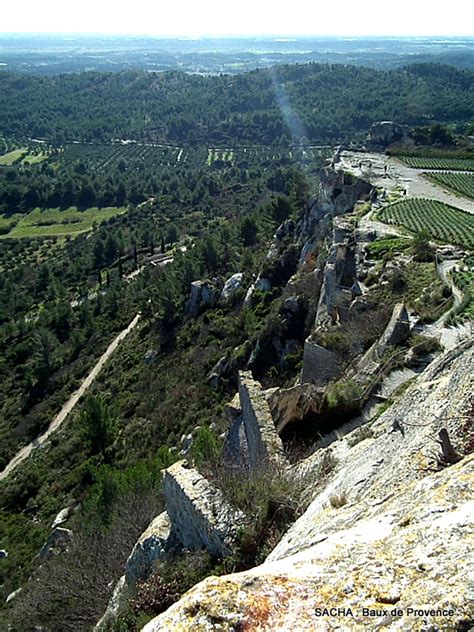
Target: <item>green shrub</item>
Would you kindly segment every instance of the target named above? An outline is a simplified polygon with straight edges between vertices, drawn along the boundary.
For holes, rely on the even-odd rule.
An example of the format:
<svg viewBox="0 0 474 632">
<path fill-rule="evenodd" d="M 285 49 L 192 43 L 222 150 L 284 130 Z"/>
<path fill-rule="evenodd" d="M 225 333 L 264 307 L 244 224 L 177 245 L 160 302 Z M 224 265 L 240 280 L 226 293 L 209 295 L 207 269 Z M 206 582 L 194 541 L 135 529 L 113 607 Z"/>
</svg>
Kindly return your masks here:
<svg viewBox="0 0 474 632">
<path fill-rule="evenodd" d="M 362 394 L 362 387 L 351 381 L 337 381 L 329 384 L 326 390 L 325 399 L 326 397 L 326 404 L 329 410 L 333 410 L 339 408 L 351 407 L 354 403 L 358 401 Z"/>
<path fill-rule="evenodd" d="M 201 426 L 195 434 L 193 442 L 190 451 L 191 456 L 197 468 L 198 467 L 207 463 L 212 463 L 216 461 L 221 451 L 221 448 L 219 440 L 216 434 L 207 426 Z"/>
</svg>

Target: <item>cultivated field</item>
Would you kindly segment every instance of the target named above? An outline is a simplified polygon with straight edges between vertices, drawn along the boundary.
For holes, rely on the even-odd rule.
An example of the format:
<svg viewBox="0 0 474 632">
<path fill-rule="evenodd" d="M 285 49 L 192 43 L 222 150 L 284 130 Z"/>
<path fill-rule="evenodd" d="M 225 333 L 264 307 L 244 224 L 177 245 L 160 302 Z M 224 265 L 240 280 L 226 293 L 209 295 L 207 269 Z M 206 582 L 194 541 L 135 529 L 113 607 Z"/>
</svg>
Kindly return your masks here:
<svg viewBox="0 0 474 632">
<path fill-rule="evenodd" d="M 172 147 L 158 144 L 132 143 L 115 143 L 107 145 L 85 144 L 74 143 L 66 145 L 60 155 L 67 161 L 75 160 L 90 161 L 98 163 L 98 168 L 102 170 L 106 167 L 119 164 L 122 160 L 126 163 L 146 164 L 156 166 L 166 167 L 183 165 L 195 167 L 209 166 L 255 166 L 278 162 L 282 163 L 319 161 L 330 153 L 329 149 L 322 147 L 286 148 L 267 146 L 259 146 L 195 149 L 180 147 Z"/>
<path fill-rule="evenodd" d="M 456 173 L 443 172 L 439 173 L 428 173 L 423 175 L 435 183 L 447 187 L 455 192 L 470 198 L 474 200 L 474 173 Z"/>
<path fill-rule="evenodd" d="M 0 165 L 5 166 L 9 166 L 18 161 L 27 153 L 27 148 L 19 148 L 21 149 L 16 149 L 4 154 L 0 156 Z"/>
<path fill-rule="evenodd" d="M 126 211 L 126 208 L 108 207 L 99 209 L 95 207 L 80 211 L 73 207 L 63 210 L 58 208 L 42 210 L 38 208 L 25 215 L 17 214 L 10 216 L 0 216 L 0 238 L 21 238 L 51 236 L 59 237 L 72 236 L 92 229 L 94 223 L 99 223 Z"/>
<path fill-rule="evenodd" d="M 108 145 L 82 144 L 71 144 L 65 146 L 62 155 L 65 160 L 78 160 L 98 162 L 99 164 L 98 168 L 102 169 L 108 166 L 119 164 L 121 160 L 158 166 L 174 166 L 186 163 L 188 156 L 188 152 L 179 147 L 172 147 L 160 145 L 132 143 L 124 144 L 115 143 Z"/>
<path fill-rule="evenodd" d="M 452 243 L 468 249 L 474 249 L 474 215 L 458 209 L 435 200 L 419 198 L 412 198 L 399 201 L 383 209 L 378 216 L 381 221 L 388 223 L 402 226 L 415 233 L 427 229 L 433 238 L 444 243 Z"/>
<path fill-rule="evenodd" d="M 474 159 L 450 158 L 412 157 L 398 156 L 397 157 L 410 167 L 418 169 L 448 170 L 463 171 L 474 171 Z"/>
</svg>

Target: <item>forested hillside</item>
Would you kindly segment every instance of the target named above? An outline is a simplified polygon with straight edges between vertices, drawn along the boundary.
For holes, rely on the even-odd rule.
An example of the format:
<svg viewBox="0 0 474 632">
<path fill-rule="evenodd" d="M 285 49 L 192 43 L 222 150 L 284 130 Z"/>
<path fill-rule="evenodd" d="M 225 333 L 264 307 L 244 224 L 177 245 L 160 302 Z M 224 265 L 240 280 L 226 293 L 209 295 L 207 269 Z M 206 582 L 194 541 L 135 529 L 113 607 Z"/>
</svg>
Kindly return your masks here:
<svg viewBox="0 0 474 632">
<path fill-rule="evenodd" d="M 434 122 L 467 122 L 472 115 L 474 72 L 435 64 L 419 64 L 387 72 L 352 66 L 309 64 L 298 66 L 285 66 L 233 76 L 206 77 L 173 72 L 159 74 L 142 72 L 70 74 L 45 78 L 22 76 L 5 73 L 0 74 L 0 133 L 6 136 L 43 138 L 58 143 L 74 140 L 96 142 L 119 138 L 155 140 L 194 145 L 201 143 L 227 144 L 286 143 L 292 138 L 314 142 L 331 142 L 352 139 L 365 132 L 374 120 L 393 119 L 412 126 Z"/>
</svg>

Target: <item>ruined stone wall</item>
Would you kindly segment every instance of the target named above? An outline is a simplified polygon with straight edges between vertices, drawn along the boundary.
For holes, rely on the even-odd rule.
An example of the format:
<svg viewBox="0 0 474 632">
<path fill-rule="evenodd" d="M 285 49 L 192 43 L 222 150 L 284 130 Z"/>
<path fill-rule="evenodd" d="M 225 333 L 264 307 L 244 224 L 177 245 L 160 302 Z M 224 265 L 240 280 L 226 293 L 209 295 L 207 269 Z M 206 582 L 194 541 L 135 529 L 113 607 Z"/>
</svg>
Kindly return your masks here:
<svg viewBox="0 0 474 632">
<path fill-rule="evenodd" d="M 229 505 L 221 491 L 204 478 L 197 470 L 184 468 L 184 462 L 180 461 L 174 464 L 164 471 L 163 486 L 167 512 L 172 525 L 174 535 L 184 547 L 193 550 L 204 548 L 215 555 L 222 556 L 230 553 L 232 545 L 235 541 L 239 530 L 244 520 L 243 513 Z"/>
<path fill-rule="evenodd" d="M 243 420 L 247 440 L 249 465 L 254 468 L 271 461 L 285 465 L 286 461 L 281 440 L 277 433 L 268 403 L 260 384 L 252 379 L 251 372 L 240 372 L 239 377 L 239 394 Z"/>
<path fill-rule="evenodd" d="M 248 463 L 248 447 L 243 416 L 242 416 L 240 409 L 237 414 L 229 415 L 230 423 L 229 430 L 227 431 L 224 442 L 224 455 L 226 462 L 236 465 Z"/>
</svg>

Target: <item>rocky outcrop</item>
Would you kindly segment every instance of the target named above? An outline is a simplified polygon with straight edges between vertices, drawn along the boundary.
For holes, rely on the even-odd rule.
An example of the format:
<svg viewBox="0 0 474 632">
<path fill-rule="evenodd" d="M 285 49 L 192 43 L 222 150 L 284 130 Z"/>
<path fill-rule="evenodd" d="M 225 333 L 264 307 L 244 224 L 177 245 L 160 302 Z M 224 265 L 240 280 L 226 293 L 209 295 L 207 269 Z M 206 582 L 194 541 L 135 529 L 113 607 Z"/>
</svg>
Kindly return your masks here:
<svg viewBox="0 0 474 632">
<path fill-rule="evenodd" d="M 226 356 L 222 356 L 219 360 L 214 366 L 209 374 L 208 373 L 207 381 L 213 389 L 217 389 L 221 383 L 222 379 L 223 378 L 228 376 L 231 370 L 232 364 L 231 359 Z"/>
<path fill-rule="evenodd" d="M 409 139 L 408 134 L 408 128 L 393 121 L 380 121 L 374 123 L 371 127 L 367 139 L 367 147 L 374 149 L 383 149 L 395 142 L 405 142 Z"/>
<path fill-rule="evenodd" d="M 334 216 L 340 215 L 352 211 L 356 203 L 360 200 L 366 200 L 370 198 L 373 188 L 371 184 L 364 180 L 344 171 L 339 163 L 334 166 L 325 167 L 319 171 L 320 184 L 317 197 L 311 200 L 305 213 L 297 228 L 300 236 L 309 238 L 313 237 L 318 222 L 327 214 Z"/>
<path fill-rule="evenodd" d="M 399 345 L 405 342 L 408 338 L 410 334 L 410 323 L 408 313 L 403 303 L 399 303 L 394 306 L 390 320 L 384 332 L 377 345 L 377 353 L 380 357 L 387 347 Z"/>
<path fill-rule="evenodd" d="M 280 434 L 288 424 L 300 421 L 308 416 L 309 413 L 318 411 L 321 405 L 324 390 L 316 387 L 308 383 L 304 383 L 287 389 L 276 388 L 266 392 L 267 400 L 269 404 L 276 428 L 278 434 Z"/>
<path fill-rule="evenodd" d="M 407 311 L 403 303 L 399 303 L 394 306 L 390 320 L 382 335 L 357 362 L 352 372 L 357 374 L 358 381 L 363 381 L 371 374 L 377 371 L 379 364 L 388 348 L 403 344 L 409 338 L 411 331 L 411 327 Z"/>
<path fill-rule="evenodd" d="M 185 468 L 184 461 L 179 461 L 168 468 L 164 471 L 163 490 L 165 496 L 167 513 L 172 524 L 174 536 L 186 548 L 192 550 L 205 549 L 214 555 L 221 556 L 229 554 L 237 538 L 239 527 L 243 524 L 244 516 L 240 511 L 232 507 L 226 500 L 221 491 L 204 478 L 197 470 Z"/>
<path fill-rule="evenodd" d="M 62 524 L 67 521 L 71 514 L 72 510 L 70 507 L 66 507 L 59 512 L 51 525 L 51 529 L 54 530 L 54 529 Z"/>
<path fill-rule="evenodd" d="M 466 436 L 472 386 L 469 373 L 474 359 L 473 344 L 469 341 L 436 360 L 408 390 L 403 397 L 372 424 L 370 433 L 362 434 L 359 428 L 297 466 L 301 474 L 321 473 L 321 462 L 326 461 L 324 484 L 313 478 L 312 504 L 282 539 L 263 565 L 245 572 L 218 578 L 212 577 L 197 585 L 167 611 L 145 626 L 144 632 L 238 630 L 361 630 L 365 629 L 404 630 L 467 630 L 474 619 L 474 609 L 468 577 L 472 569 L 469 553 L 473 529 L 474 504 L 471 481 L 474 474 L 474 455 L 466 456 L 458 463 L 437 470 L 435 458 L 430 453 L 440 447 L 427 436 L 445 428 L 458 455 L 464 455 L 469 448 Z"/>
<path fill-rule="evenodd" d="M 259 467 L 270 461 L 282 465 L 286 464 L 282 442 L 276 431 L 269 405 L 259 383 L 254 381 L 250 372 L 239 372 L 239 396 L 248 449 L 249 465 L 253 468 Z"/>
<path fill-rule="evenodd" d="M 129 586 L 133 586 L 137 581 L 146 579 L 152 571 L 155 562 L 163 557 L 170 546 L 171 522 L 166 511 L 158 515 L 150 524 L 140 537 L 133 549 L 125 565 L 125 575 L 126 581 Z"/>
<path fill-rule="evenodd" d="M 94 627 L 94 632 L 105 632 L 112 629 L 120 611 L 125 603 L 127 588 L 125 575 L 122 575 L 116 583 L 111 597 L 108 603 L 106 611 L 99 621 Z"/>
<path fill-rule="evenodd" d="M 226 280 L 223 288 L 221 294 L 221 299 L 226 300 L 230 298 L 234 293 L 242 287 L 243 277 L 243 273 L 236 273 Z"/>
<path fill-rule="evenodd" d="M 356 261 L 356 248 L 353 224 L 342 218 L 338 218 L 334 222 L 332 243 L 323 273 L 323 283 L 321 291 L 315 321 L 316 326 L 323 324 L 332 324 L 346 319 L 350 305 L 357 293 L 355 286 L 357 280 Z"/>
<path fill-rule="evenodd" d="M 312 384 L 316 386 L 324 386 L 338 375 L 340 371 L 340 359 L 337 354 L 325 348 L 309 338 L 305 341 L 303 359 L 303 365 L 301 377 L 301 384 Z"/>
<path fill-rule="evenodd" d="M 215 305 L 219 297 L 219 290 L 210 280 L 199 280 L 191 283 L 190 293 L 190 297 L 186 307 L 187 312 L 192 315 L 196 315 L 201 309 Z"/>
<path fill-rule="evenodd" d="M 73 532 L 69 529 L 61 527 L 55 527 L 50 533 L 45 543 L 41 549 L 39 555 L 40 559 L 44 559 L 61 552 L 67 550 L 69 544 L 73 537 Z"/>
<path fill-rule="evenodd" d="M 244 301 L 244 305 L 247 306 L 251 304 L 253 295 L 256 290 L 262 292 L 266 292 L 270 291 L 272 286 L 271 282 L 268 278 L 262 277 L 259 275 L 254 283 L 251 284 L 247 291 Z"/>
</svg>

